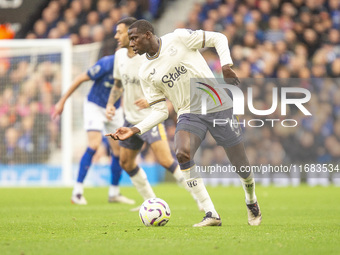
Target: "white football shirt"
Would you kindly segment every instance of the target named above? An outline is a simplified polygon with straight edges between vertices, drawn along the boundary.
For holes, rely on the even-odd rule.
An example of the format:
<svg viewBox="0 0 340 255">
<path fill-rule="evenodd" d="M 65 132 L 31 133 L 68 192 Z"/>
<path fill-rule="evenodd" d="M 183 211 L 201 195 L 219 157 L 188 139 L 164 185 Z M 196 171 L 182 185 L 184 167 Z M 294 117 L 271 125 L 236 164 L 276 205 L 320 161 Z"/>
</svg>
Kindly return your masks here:
<svg viewBox="0 0 340 255">
<path fill-rule="evenodd" d="M 151 112 L 151 108 L 148 108 L 140 110 L 134 103 L 137 99 L 145 98 L 143 91 L 141 87 L 140 80 L 138 74 L 140 67 L 145 59 L 145 55 L 137 55 L 131 58 L 128 55 L 128 48 L 123 48 L 118 50 L 115 54 L 114 70 L 113 75 L 115 79 L 121 80 L 124 89 L 123 98 L 123 107 L 125 115 L 126 120 L 132 124 L 136 124 L 140 122 L 148 116 Z"/>
<path fill-rule="evenodd" d="M 214 32 L 209 32 L 200 30 L 194 31 L 186 29 L 177 29 L 174 32 L 161 37 L 159 42 L 160 46 L 158 52 L 152 57 L 146 55 L 146 59 L 140 69 L 139 74 L 144 92 L 148 102 L 152 105 L 162 101 L 166 96 L 172 103 L 176 112 L 180 115 L 184 113 L 201 113 L 202 98 L 207 93 L 197 87 L 207 89 L 207 87 L 196 82 L 194 86 L 190 86 L 190 78 L 201 78 L 205 79 L 203 83 L 207 84 L 212 88 L 218 83 L 214 80 L 214 76 L 207 63 L 198 50 L 205 47 L 215 47 L 220 57 L 221 65 L 232 65 L 227 39 L 224 35 Z M 233 103 L 227 93 L 221 88 L 214 89 L 220 97 L 222 103 L 216 104 L 213 100 L 207 100 L 207 113 L 215 112 L 231 108 Z"/>
</svg>

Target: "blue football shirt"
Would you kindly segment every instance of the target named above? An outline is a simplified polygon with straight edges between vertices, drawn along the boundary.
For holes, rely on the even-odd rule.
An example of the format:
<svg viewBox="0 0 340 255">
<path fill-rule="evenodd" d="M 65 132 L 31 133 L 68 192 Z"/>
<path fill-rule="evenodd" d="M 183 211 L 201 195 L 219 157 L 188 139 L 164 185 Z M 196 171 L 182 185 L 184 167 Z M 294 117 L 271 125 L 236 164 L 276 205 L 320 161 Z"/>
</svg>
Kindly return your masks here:
<svg viewBox="0 0 340 255">
<path fill-rule="evenodd" d="M 88 69 L 87 74 L 94 82 L 90 91 L 88 95 L 88 100 L 104 108 L 105 108 L 108 100 L 111 89 L 114 83 L 113 75 L 114 55 L 109 55 L 111 56 L 106 56 L 102 58 L 94 65 Z M 120 106 L 120 99 L 113 105 L 117 108 L 121 107 Z"/>
</svg>

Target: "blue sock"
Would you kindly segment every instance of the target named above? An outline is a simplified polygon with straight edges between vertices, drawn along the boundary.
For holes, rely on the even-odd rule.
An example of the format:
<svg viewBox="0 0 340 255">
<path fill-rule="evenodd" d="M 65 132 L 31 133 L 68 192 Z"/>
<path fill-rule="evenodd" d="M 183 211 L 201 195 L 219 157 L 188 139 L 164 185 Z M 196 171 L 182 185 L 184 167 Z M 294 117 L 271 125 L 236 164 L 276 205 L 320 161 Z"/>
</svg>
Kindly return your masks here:
<svg viewBox="0 0 340 255">
<path fill-rule="evenodd" d="M 83 183 L 84 180 L 87 174 L 88 170 L 91 165 L 92 160 L 94 153 L 95 155 L 96 150 L 94 150 L 88 147 L 82 158 L 81 158 L 79 171 L 78 175 L 77 182 Z"/>
<path fill-rule="evenodd" d="M 119 163 L 119 157 L 117 157 L 112 154 L 111 155 L 112 160 L 111 167 L 111 184 L 117 186 L 118 186 L 121 177 L 122 171 L 122 169 Z"/>
</svg>

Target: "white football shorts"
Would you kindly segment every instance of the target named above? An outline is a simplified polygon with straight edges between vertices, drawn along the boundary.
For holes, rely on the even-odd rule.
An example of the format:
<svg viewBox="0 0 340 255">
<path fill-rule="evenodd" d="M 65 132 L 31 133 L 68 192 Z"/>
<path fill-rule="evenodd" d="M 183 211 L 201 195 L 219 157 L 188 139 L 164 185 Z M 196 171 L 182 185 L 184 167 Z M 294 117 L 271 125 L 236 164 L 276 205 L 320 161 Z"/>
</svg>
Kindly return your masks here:
<svg viewBox="0 0 340 255">
<path fill-rule="evenodd" d="M 86 100 L 84 103 L 84 127 L 86 131 L 98 131 L 106 133 L 110 133 L 114 132 L 117 128 L 122 127 L 124 124 L 124 118 L 123 111 L 122 107 L 120 107 L 116 110 L 112 120 L 111 121 L 107 119 L 106 114 L 105 115 L 106 109 L 102 107 L 101 107 L 94 103 Z"/>
</svg>

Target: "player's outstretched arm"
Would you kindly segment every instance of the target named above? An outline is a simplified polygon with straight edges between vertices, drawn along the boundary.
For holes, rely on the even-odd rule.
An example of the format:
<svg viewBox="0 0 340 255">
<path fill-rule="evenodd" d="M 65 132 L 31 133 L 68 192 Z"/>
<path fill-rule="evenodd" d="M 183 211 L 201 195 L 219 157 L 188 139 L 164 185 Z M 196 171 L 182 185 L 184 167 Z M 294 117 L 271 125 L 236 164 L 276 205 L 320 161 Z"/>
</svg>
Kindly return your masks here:
<svg viewBox="0 0 340 255">
<path fill-rule="evenodd" d="M 112 118 L 115 114 L 116 107 L 115 109 L 114 105 L 116 102 L 121 96 L 123 92 L 122 84 L 120 80 L 116 79 L 115 78 L 114 85 L 111 89 L 108 101 L 106 107 L 106 116 L 108 120 L 112 120 Z"/>
<path fill-rule="evenodd" d="M 86 72 L 79 74 L 73 81 L 70 87 L 67 91 L 60 99 L 56 104 L 55 107 L 54 111 L 52 115 L 52 118 L 56 120 L 57 116 L 61 115 L 63 111 L 65 102 L 80 85 L 84 82 L 90 80 L 90 78 Z"/>
<path fill-rule="evenodd" d="M 134 135 L 135 134 L 140 132 L 140 130 L 138 128 L 134 127 L 131 128 L 127 127 L 120 127 L 122 128 L 118 128 L 115 133 L 110 133 L 105 135 L 105 136 L 110 137 L 115 140 L 124 140 Z"/>
<path fill-rule="evenodd" d="M 231 57 L 229 48 L 228 44 L 228 40 L 226 36 L 225 35 L 221 33 L 208 31 L 204 31 L 205 37 L 205 42 L 206 40 L 205 46 L 215 47 L 216 50 L 219 56 L 222 68 L 222 71 L 224 79 L 228 84 L 239 85 L 240 81 L 236 74 L 231 68 L 233 64 Z"/>
<path fill-rule="evenodd" d="M 214 47 L 216 50 L 219 56 L 222 68 L 223 76 L 227 83 L 231 84 L 238 85 L 240 82 L 236 74 L 231 68 L 233 64 L 228 44 L 228 39 L 224 34 L 217 32 L 198 30 L 194 31 L 185 29 L 176 29 L 175 32 L 186 46 L 190 49 L 196 50 L 201 48 L 208 47 Z"/>
</svg>

